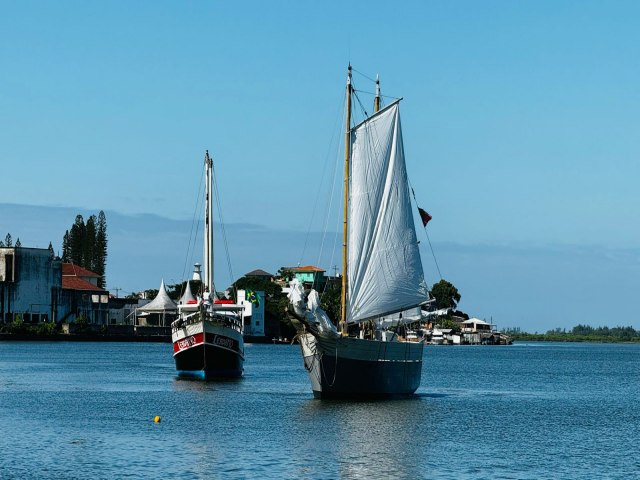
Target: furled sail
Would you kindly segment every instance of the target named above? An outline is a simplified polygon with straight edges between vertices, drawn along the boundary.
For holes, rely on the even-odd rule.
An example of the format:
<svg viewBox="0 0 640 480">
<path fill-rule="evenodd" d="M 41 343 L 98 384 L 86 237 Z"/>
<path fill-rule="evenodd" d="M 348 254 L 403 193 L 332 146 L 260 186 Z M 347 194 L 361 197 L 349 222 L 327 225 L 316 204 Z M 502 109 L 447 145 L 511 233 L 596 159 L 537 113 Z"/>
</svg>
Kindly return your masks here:
<svg viewBox="0 0 640 480">
<path fill-rule="evenodd" d="M 353 323 L 415 308 L 427 300 L 427 292 L 413 220 L 404 155 L 398 101 L 377 113 L 351 131 L 350 190 L 348 217 L 348 287 L 347 322 Z"/>
</svg>

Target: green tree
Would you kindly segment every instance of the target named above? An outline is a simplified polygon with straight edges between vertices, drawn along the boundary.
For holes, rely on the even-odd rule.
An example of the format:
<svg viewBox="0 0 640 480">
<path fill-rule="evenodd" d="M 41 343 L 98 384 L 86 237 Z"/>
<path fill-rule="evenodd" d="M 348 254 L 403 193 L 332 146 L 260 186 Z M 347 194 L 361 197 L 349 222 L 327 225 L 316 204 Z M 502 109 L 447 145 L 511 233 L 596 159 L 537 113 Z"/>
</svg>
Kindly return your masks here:
<svg viewBox="0 0 640 480">
<path fill-rule="evenodd" d="M 17 314 L 14 318 L 10 325 L 10 329 L 9 329 L 11 333 L 21 333 L 25 331 L 25 327 L 23 319 L 21 315 Z"/>
<path fill-rule="evenodd" d="M 13 243 L 12 242 L 12 237 L 10 233 L 7 233 L 4 243 L 6 247 L 12 247 Z"/>
<path fill-rule="evenodd" d="M 341 293 L 342 289 L 340 284 L 332 284 L 335 286 L 330 286 L 320 295 L 321 307 L 327 314 L 333 323 L 337 325 L 341 317 Z"/>
<path fill-rule="evenodd" d="M 69 230 L 66 230 L 63 238 L 62 249 L 62 261 L 66 263 L 70 262 L 70 235 Z"/>
<path fill-rule="evenodd" d="M 285 267 L 281 267 L 278 271 L 276 275 L 276 277 L 281 279 L 287 282 L 293 279 L 294 278 L 294 274 L 290 269 Z"/>
<path fill-rule="evenodd" d="M 461 331 L 461 325 L 454 320 L 446 317 L 441 319 L 438 322 L 441 328 L 447 329 L 451 329 L 454 333 L 460 333 Z"/>
<path fill-rule="evenodd" d="M 18 236 L 16 243 L 15 242 L 15 247 L 19 248 L 20 246 L 21 248 L 21 243 L 19 238 Z"/>
<path fill-rule="evenodd" d="M 98 285 L 103 288 L 106 284 L 106 271 L 107 249 L 108 242 L 107 235 L 107 226 L 105 213 L 101 210 L 98 215 L 95 250 L 95 259 L 94 272 L 99 275 Z"/>
<path fill-rule="evenodd" d="M 104 288 L 106 284 L 106 279 L 105 275 L 106 269 L 107 247 L 106 218 L 104 212 L 100 211 L 99 216 L 91 215 L 85 224 L 82 215 L 77 215 L 75 221 L 70 230 L 66 231 L 63 239 L 62 250 L 62 258 L 63 262 L 70 262 L 92 271 L 98 275 L 98 286 Z"/>
<path fill-rule="evenodd" d="M 82 314 L 81 314 L 76 317 L 75 323 L 77 328 L 77 331 L 83 331 L 87 328 L 89 323 L 87 317 Z"/>
<path fill-rule="evenodd" d="M 83 264 L 82 266 L 95 273 L 96 258 L 95 254 L 96 240 L 96 223 L 97 219 L 95 215 L 91 215 L 88 219 L 85 226 L 85 231 L 83 241 Z"/>
<path fill-rule="evenodd" d="M 35 330 L 38 335 L 49 336 L 58 333 L 58 325 L 54 322 L 45 322 L 41 323 L 35 327 Z"/>
<path fill-rule="evenodd" d="M 440 309 L 449 308 L 455 309 L 461 298 L 461 296 L 456 287 L 448 281 L 442 279 L 431 287 L 431 295 L 434 296 L 436 308 Z"/>
<path fill-rule="evenodd" d="M 75 264 L 80 266 L 84 266 L 84 256 L 83 258 L 86 228 L 82 215 L 78 214 L 73 225 L 72 225 L 70 233 L 70 261 Z"/>
</svg>

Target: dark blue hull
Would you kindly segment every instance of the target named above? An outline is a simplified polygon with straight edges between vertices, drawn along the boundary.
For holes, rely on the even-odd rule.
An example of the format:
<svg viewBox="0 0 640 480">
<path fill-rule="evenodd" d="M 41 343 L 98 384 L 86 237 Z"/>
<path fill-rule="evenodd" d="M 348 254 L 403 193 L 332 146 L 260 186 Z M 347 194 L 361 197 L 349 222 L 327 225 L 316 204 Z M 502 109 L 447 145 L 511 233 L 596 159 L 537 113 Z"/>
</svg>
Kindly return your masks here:
<svg viewBox="0 0 640 480">
<path fill-rule="evenodd" d="M 314 397 L 324 399 L 330 398 L 376 399 L 412 396 L 420 385 L 421 379 L 423 343 L 384 342 L 349 338 L 328 338 L 306 334 L 299 337 L 305 367 L 308 371 Z"/>
<path fill-rule="evenodd" d="M 326 399 L 355 399 L 398 398 L 412 395 L 419 387 L 421 378 L 422 362 L 412 362 L 386 363 L 382 362 L 339 359 L 338 373 L 335 368 L 335 358 L 325 355 L 320 361 L 313 357 L 305 357 L 305 366 L 308 370 L 313 367 L 315 363 L 319 364 L 319 382 L 313 386 L 313 394 L 315 398 Z"/>
<path fill-rule="evenodd" d="M 177 353 L 174 356 L 177 372 L 180 377 L 205 380 L 214 379 L 237 378 L 241 377 L 243 373 L 243 358 L 238 352 L 232 351 L 209 344 L 200 344 Z"/>
</svg>

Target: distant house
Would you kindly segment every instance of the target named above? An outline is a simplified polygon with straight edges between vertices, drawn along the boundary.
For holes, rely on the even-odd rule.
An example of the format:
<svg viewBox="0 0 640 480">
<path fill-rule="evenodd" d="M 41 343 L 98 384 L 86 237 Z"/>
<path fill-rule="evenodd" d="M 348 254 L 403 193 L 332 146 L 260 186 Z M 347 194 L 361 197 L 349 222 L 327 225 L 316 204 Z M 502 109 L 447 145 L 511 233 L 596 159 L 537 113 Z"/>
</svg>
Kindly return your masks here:
<svg viewBox="0 0 640 480">
<path fill-rule="evenodd" d="M 481 320 L 477 318 L 472 318 L 461 322 L 462 332 L 465 333 L 484 333 L 493 331 L 493 326 L 489 323 L 485 321 Z"/>
<path fill-rule="evenodd" d="M 494 331 L 494 326 L 488 322 L 475 318 L 471 318 L 460 323 L 461 327 L 462 342 L 468 344 L 486 344 L 488 343 L 492 344 L 496 343 L 496 335 L 500 334 Z"/>
<path fill-rule="evenodd" d="M 68 322 L 74 321 L 81 316 L 87 319 L 88 323 L 102 325 L 107 325 L 109 321 L 109 309 L 108 304 L 109 292 L 97 286 L 99 275 L 75 264 L 69 263 L 62 263 L 62 289 L 58 320 Z"/>
<path fill-rule="evenodd" d="M 62 263 L 62 274 L 63 288 L 81 289 L 85 288 L 90 290 L 97 289 L 103 292 L 103 289 L 99 288 L 98 283 L 99 275 L 75 264 L 71 263 Z"/>
<path fill-rule="evenodd" d="M 117 298 L 110 296 L 108 304 L 109 318 L 109 325 L 133 325 L 135 322 L 135 312 L 138 307 L 140 307 L 149 302 L 149 301 L 136 298 Z"/>
<path fill-rule="evenodd" d="M 252 271 L 245 274 L 245 277 L 260 278 L 258 279 L 270 280 L 275 276 L 271 274 L 270 273 L 260 269 L 257 269 Z"/>
<path fill-rule="evenodd" d="M 297 279 L 304 285 L 308 287 L 321 288 L 326 284 L 325 270 L 315 266 L 307 265 L 309 266 L 295 267 L 286 267 L 286 269 L 292 272 L 296 279 Z"/>
</svg>

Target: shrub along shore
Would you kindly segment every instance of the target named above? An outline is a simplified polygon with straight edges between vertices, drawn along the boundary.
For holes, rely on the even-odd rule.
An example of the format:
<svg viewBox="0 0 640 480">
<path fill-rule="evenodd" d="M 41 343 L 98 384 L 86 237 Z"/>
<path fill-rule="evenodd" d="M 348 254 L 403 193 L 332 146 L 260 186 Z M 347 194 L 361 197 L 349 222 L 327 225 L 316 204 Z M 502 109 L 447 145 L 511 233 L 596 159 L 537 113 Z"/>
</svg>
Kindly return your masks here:
<svg viewBox="0 0 640 480">
<path fill-rule="evenodd" d="M 622 327 L 593 327 L 586 325 L 577 325 L 570 330 L 558 328 L 554 330 L 550 330 L 545 333 L 530 333 L 521 331 L 521 329 L 510 329 L 505 332 L 512 337 L 513 341 L 538 341 L 561 342 L 590 342 L 613 343 L 640 343 L 640 330 L 635 330 L 632 326 Z"/>
</svg>

